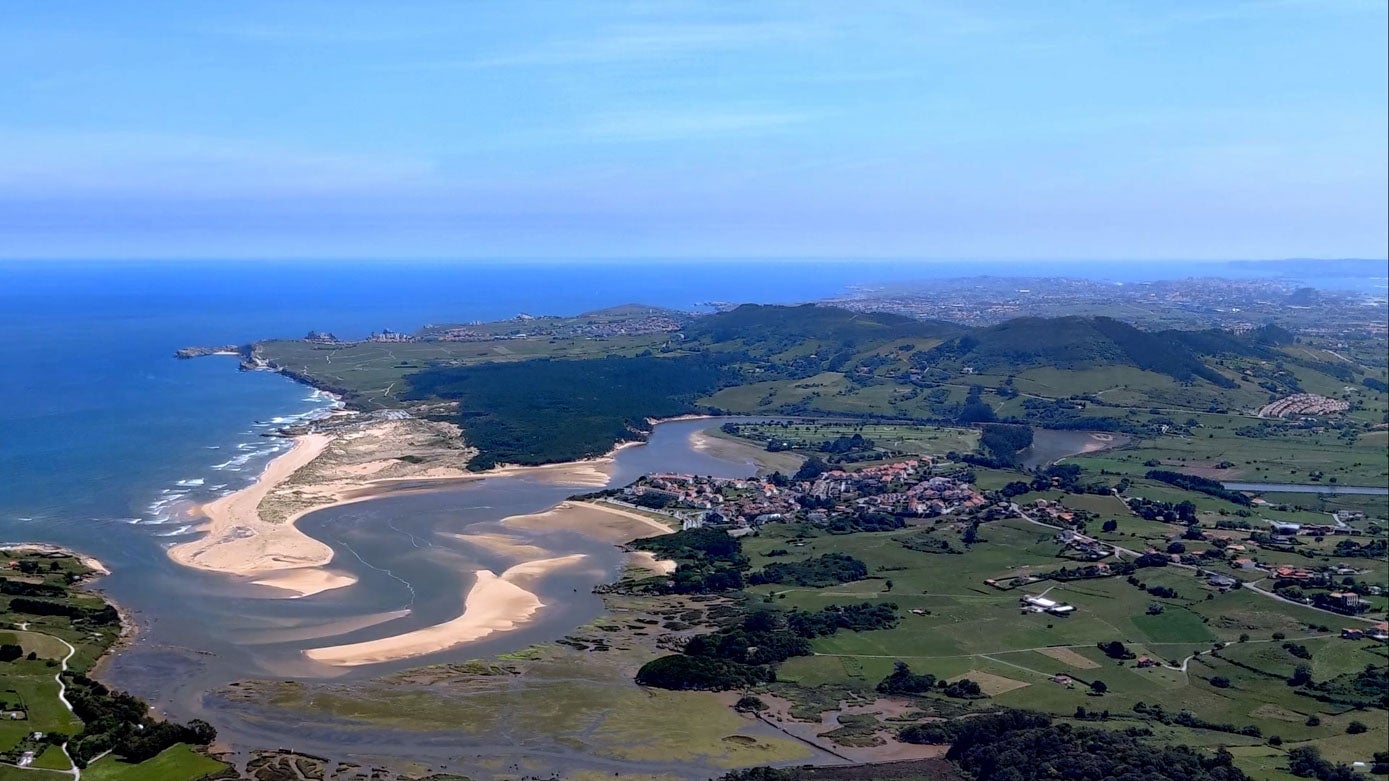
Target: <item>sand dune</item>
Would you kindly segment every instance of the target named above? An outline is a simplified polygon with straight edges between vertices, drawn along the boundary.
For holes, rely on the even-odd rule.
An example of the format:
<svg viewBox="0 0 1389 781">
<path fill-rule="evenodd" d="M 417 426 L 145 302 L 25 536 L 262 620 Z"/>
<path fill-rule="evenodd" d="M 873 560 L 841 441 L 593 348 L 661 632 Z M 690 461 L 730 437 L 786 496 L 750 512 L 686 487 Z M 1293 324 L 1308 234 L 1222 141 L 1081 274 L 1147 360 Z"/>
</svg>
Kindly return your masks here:
<svg viewBox="0 0 1389 781">
<path fill-rule="evenodd" d="M 515 629 L 531 621 L 544 605 L 536 595 L 515 581 L 528 582 L 555 570 L 583 561 L 587 556 L 576 554 L 567 556 L 528 562 L 512 567 L 499 576 L 488 570 L 477 570 L 475 583 L 466 596 L 463 614 L 452 620 L 398 635 L 363 642 L 306 650 L 305 655 L 314 661 L 335 666 L 356 666 L 401 660 L 439 652 L 466 643 L 480 640 L 494 633 Z"/>
</svg>

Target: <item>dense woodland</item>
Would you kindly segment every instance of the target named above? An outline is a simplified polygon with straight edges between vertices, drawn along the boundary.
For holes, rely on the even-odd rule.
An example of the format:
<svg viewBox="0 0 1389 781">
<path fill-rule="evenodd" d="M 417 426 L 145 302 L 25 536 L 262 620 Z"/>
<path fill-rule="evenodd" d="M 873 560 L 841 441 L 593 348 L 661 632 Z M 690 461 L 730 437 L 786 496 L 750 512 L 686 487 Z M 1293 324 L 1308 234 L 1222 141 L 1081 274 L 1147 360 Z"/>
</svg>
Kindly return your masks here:
<svg viewBox="0 0 1389 781">
<path fill-rule="evenodd" d="M 602 455 L 617 442 L 634 439 L 651 428 L 646 419 L 668 417 L 695 411 L 695 400 L 730 382 L 733 375 L 722 356 L 696 355 L 673 357 L 614 357 L 580 360 L 541 360 L 434 368 L 408 375 L 408 400 L 442 399 L 459 402 L 461 426 L 469 443 L 481 450 L 469 467 L 482 471 L 501 463 L 534 464 L 582 459 Z"/>
</svg>

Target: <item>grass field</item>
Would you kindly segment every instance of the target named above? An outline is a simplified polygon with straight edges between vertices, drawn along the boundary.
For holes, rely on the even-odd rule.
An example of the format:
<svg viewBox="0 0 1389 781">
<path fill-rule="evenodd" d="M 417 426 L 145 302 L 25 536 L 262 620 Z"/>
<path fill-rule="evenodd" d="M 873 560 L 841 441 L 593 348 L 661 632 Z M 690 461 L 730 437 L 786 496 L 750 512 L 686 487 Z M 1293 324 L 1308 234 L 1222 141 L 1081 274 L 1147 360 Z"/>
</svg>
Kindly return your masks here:
<svg viewBox="0 0 1389 781">
<path fill-rule="evenodd" d="M 109 756 L 97 761 L 83 771 L 83 778 L 93 781 L 148 781 L 152 779 L 163 781 L 196 781 L 224 769 L 224 764 L 198 753 L 185 744 L 176 744 L 151 759 L 138 764 L 129 764 Z"/>
<path fill-rule="evenodd" d="M 395 343 L 356 342 L 339 345 L 321 345 L 298 340 L 275 340 L 258 343 L 258 354 L 278 368 L 328 384 L 347 393 L 354 403 L 366 408 L 398 404 L 397 394 L 405 389 L 404 376 L 437 365 L 468 365 L 545 358 L 590 358 L 616 355 L 629 356 L 660 345 L 668 339 L 664 334 L 601 339 L 571 339 L 527 338 L 480 342 L 429 342 Z"/>
<path fill-rule="evenodd" d="M 740 426 L 738 437 L 756 445 L 763 445 L 770 440 L 785 442 L 796 452 L 806 455 L 823 453 L 818 449 L 822 443 L 856 435 L 872 441 L 883 457 L 850 465 L 876 463 L 888 459 L 889 454 L 942 456 L 948 452 L 971 452 L 978 446 L 979 433 L 976 429 L 902 424 L 854 423 L 787 422 L 783 423 L 747 424 Z"/>
</svg>

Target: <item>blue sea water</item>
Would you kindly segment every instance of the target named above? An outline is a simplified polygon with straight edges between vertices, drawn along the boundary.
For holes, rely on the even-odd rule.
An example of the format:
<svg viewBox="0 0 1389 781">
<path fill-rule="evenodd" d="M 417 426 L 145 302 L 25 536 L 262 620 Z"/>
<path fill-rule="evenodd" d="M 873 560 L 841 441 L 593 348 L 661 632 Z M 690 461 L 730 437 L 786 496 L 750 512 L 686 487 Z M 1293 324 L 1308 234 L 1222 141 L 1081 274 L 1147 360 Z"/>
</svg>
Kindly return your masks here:
<svg viewBox="0 0 1389 781">
<path fill-rule="evenodd" d="M 851 285 L 983 274 L 1095 276 L 1134 279 L 1208 273 L 1209 267 L 1174 264 L 1142 267 L 1020 264 L 857 262 L 572 262 L 562 263 L 65 263 L 0 263 L 0 541 L 31 540 L 71 545 L 114 560 L 179 531 L 178 500 L 199 501 L 246 484 L 281 442 L 262 436 L 288 420 L 324 409 L 326 399 L 277 375 L 255 372 L 238 374 L 231 356 L 175 361 L 173 351 L 181 346 L 237 344 L 268 337 L 294 337 L 319 328 L 349 339 L 383 328 L 408 332 L 425 323 L 499 319 L 518 314 L 570 314 L 631 301 L 688 309 L 707 301 L 800 302 L 841 294 Z"/>
</svg>

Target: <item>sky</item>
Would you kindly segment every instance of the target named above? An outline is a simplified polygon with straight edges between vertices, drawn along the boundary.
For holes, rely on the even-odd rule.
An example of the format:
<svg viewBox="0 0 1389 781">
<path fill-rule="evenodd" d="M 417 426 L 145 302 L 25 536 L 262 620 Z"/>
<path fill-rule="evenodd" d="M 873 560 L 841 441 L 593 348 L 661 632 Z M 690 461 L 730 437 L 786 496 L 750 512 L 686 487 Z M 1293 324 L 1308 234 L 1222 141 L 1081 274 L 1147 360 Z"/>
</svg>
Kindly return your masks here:
<svg viewBox="0 0 1389 781">
<path fill-rule="evenodd" d="M 1382 0 L 893 1 L 709 2 L 277 2 L 8 0 L 0 6 L 0 258 L 713 258 L 772 257 L 969 259 L 1200 259 L 1389 256 L 1389 100 L 1386 96 L 1388 5 Z"/>
</svg>

